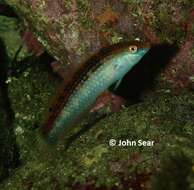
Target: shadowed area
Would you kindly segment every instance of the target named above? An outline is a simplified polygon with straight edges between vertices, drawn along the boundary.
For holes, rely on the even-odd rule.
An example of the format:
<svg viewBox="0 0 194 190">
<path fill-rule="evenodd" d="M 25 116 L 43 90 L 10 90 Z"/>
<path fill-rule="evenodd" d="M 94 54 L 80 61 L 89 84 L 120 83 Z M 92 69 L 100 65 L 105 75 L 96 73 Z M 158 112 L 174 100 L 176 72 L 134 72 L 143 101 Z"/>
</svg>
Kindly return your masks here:
<svg viewBox="0 0 194 190">
<path fill-rule="evenodd" d="M 159 44 L 161 45 L 156 45 L 151 48 L 150 50 L 134 68 L 130 71 L 128 73 L 124 78 L 121 84 L 115 93 L 127 99 L 130 104 L 134 104 L 139 102 L 142 101 L 142 98 L 146 90 L 151 90 L 154 86 L 155 79 L 168 64 L 171 60 L 178 50 L 178 47 L 172 45 L 166 44 Z M 108 114 L 93 113 L 95 114 L 91 114 L 88 123 L 83 126 L 82 129 L 68 139 L 65 146 L 66 149 L 78 138 L 87 131 L 98 122 Z"/>
<path fill-rule="evenodd" d="M 0 123 L 0 174 L 0 181 L 9 175 L 10 169 L 17 167 L 19 164 L 19 150 L 17 146 L 14 132 L 13 127 L 14 114 L 13 111 L 11 107 L 11 103 L 9 97 L 8 90 L 8 86 L 6 82 L 7 78 L 7 69 L 8 59 L 6 55 L 5 47 L 3 42 L 0 38 L 0 116 L 1 114 Z"/>
<path fill-rule="evenodd" d="M 7 16 L 7 17 L 11 17 L 18 18 L 17 14 L 14 12 L 13 8 L 8 5 L 4 3 L 3 4 L 1 0 L 0 5 L 0 15 Z"/>
<path fill-rule="evenodd" d="M 173 57 L 177 52 L 178 51 L 178 47 L 174 45 L 166 44 L 160 44 L 152 47 L 150 50 L 136 66 L 125 76 L 116 92 L 116 94 L 121 96 L 128 100 L 131 104 L 141 101 L 145 91 L 150 90 L 154 87 L 155 80 L 159 74 L 161 74 L 162 70 L 168 65 Z"/>
<path fill-rule="evenodd" d="M 147 1 L 131 0 L 90 0 L 55 0 L 0 0 L 0 5 L 6 1 L 10 6 L 0 6 L 1 21 L 0 19 L 0 36 L 6 44 L 6 52 L 4 47 L 0 47 L 0 73 L 0 180 L 4 178 L 0 185 L 0 189 L 11 190 L 49 189 L 82 190 L 118 190 L 122 189 L 145 190 L 151 189 L 156 190 L 192 190 L 194 183 L 193 167 L 194 159 L 194 92 L 194 45 L 193 41 L 194 31 L 194 0 L 171 1 L 167 0 L 151 0 Z M 38 128 L 46 117 L 52 96 L 56 93 L 56 88 L 61 79 L 71 78 L 71 73 L 98 50 L 109 45 L 134 39 L 138 39 L 155 44 L 147 55 L 124 78 L 120 86 L 114 91 L 100 100 L 92 113 L 88 112 L 83 121 L 73 126 L 62 136 L 61 143 L 56 147 L 47 145 L 40 136 Z M 109 143 L 111 139 L 120 140 L 134 140 L 155 141 L 155 145 L 151 147 L 144 146 L 122 147 L 118 146 L 114 147 Z M 127 106 L 116 106 L 121 108 L 116 114 L 111 108 L 114 100 L 113 93 L 124 100 L 119 102 L 123 105 L 127 102 Z M 19 158 L 22 163 L 15 171 L 13 168 L 17 165 Z M 15 15 L 10 8 L 11 6 L 19 18 L 15 20 Z M 68 67 L 67 62 L 72 66 L 64 72 L 63 68 Z M 5 60 L 5 52 L 12 61 Z M 19 152 L 16 145 L 16 138 Z M 21 51 L 17 48 L 22 47 Z M 101 110 L 97 110 L 100 106 Z"/>
<path fill-rule="evenodd" d="M 16 61 L 16 59 L 11 66 L 12 67 L 8 69 L 8 75 L 10 76 L 17 77 L 17 78 L 25 71 L 30 67 L 35 64 L 44 64 L 48 67 L 45 67 L 51 75 L 55 75 L 52 70 L 51 66 L 50 65 L 51 62 L 55 61 L 53 57 L 51 56 L 45 51 L 41 55 L 37 56 L 31 55 L 26 57 L 20 61 Z M 59 77 L 58 75 L 57 77 Z"/>
</svg>

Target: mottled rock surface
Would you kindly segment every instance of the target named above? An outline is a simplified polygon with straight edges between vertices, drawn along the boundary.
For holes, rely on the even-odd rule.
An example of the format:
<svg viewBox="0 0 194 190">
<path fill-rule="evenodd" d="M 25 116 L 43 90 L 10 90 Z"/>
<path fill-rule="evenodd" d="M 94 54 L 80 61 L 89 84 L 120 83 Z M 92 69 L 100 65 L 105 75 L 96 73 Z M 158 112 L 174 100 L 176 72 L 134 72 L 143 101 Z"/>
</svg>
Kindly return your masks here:
<svg viewBox="0 0 194 190">
<path fill-rule="evenodd" d="M 1 80 L 6 90 L 6 96 L 0 96 L 0 178 L 5 176 L 9 173 L 13 174 L 0 184 L 0 189 L 4 190 L 49 189 L 73 189 L 77 190 L 86 189 L 123 189 L 144 190 L 152 189 L 157 190 L 168 188 L 170 190 L 181 190 L 185 189 L 192 190 L 194 186 L 194 119 L 194 98 L 193 94 L 194 86 L 194 53 L 193 40 L 194 28 L 192 20 L 194 9 L 194 4 L 192 0 L 180 0 L 176 1 L 162 0 L 149 0 L 145 1 L 135 0 L 103 0 L 97 1 L 77 0 L 6 0 L 15 10 L 24 25 L 21 27 L 16 20 L 10 20 L 5 17 L 0 17 L 0 37 L 5 41 L 8 58 L 12 61 L 22 43 L 21 35 L 27 47 L 23 47 L 16 60 L 16 66 L 9 61 L 4 64 L 6 76 Z M 155 55 L 154 50 L 150 59 L 157 65 L 167 53 L 172 51 L 164 47 L 178 46 L 177 55 L 172 55 L 168 65 L 159 72 L 159 80 L 151 77 L 155 82 L 154 90 L 149 89 L 142 101 L 124 108 L 118 113 L 109 115 L 92 125 L 89 125 L 90 113 L 82 123 L 76 126 L 66 135 L 57 148 L 46 145 L 40 136 L 39 131 L 42 121 L 45 117 L 50 98 L 54 95 L 59 80 L 51 71 L 46 62 L 38 57 L 46 50 L 61 63 L 62 68 L 68 63 L 78 65 L 83 63 L 85 59 L 105 45 L 127 40 L 132 40 L 136 38 L 150 42 L 154 45 L 166 43 L 171 45 L 159 48 L 160 54 Z M 155 141 L 154 147 L 129 147 L 109 146 L 109 139 L 151 140 Z M 144 78 L 139 74 L 140 80 L 127 81 L 129 87 L 126 93 L 139 83 L 144 83 Z M 8 101 L 11 109 L 11 116 L 5 106 L 5 97 Z M 149 75 L 151 68 L 149 67 L 139 67 Z M 20 167 L 12 171 L 16 163 L 20 163 Z M 17 152 L 16 139 L 20 150 L 20 157 Z M 5 128 L 9 123 L 12 128 Z M 133 70 L 131 75 L 137 75 Z M 107 113 L 111 112 L 107 109 Z"/>
<path fill-rule="evenodd" d="M 193 86 L 194 63 L 194 57 L 193 55 L 194 49 L 193 45 L 194 27 L 192 20 L 194 13 L 194 3 L 190 0 L 171 1 L 167 0 L 162 1 L 158 0 L 141 1 L 137 0 L 104 0 L 98 1 L 94 0 L 90 1 L 86 0 L 66 0 L 62 1 L 42 0 L 7 0 L 7 3 L 14 7 L 17 13 L 24 22 L 27 28 L 34 33 L 37 38 L 44 46 L 56 59 L 62 63 L 73 63 L 78 64 L 82 63 L 92 54 L 107 44 L 111 44 L 126 40 L 133 40 L 136 38 L 151 42 L 152 44 L 163 43 L 177 44 L 179 48 L 177 56 L 173 58 L 171 62 L 164 72 L 164 79 L 171 83 L 173 88 L 177 89 L 186 87 Z"/>
</svg>

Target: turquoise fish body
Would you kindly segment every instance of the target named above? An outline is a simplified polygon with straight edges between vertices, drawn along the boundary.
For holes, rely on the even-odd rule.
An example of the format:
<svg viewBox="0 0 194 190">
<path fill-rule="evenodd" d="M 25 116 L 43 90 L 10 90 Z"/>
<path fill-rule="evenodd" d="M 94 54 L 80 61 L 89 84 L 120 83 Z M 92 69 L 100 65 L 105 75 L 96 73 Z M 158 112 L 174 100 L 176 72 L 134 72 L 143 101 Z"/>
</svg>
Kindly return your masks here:
<svg viewBox="0 0 194 190">
<path fill-rule="evenodd" d="M 143 48 L 139 48 L 134 52 L 130 51 L 128 47 L 122 50 L 111 55 L 103 58 L 103 60 L 100 60 L 97 66 L 93 70 L 92 68 L 85 74 L 77 85 L 74 85 L 74 89 L 66 102 L 64 106 L 60 111 L 60 112 L 56 117 L 52 124 L 52 127 L 46 135 L 46 139 L 47 138 L 49 142 L 57 142 L 59 137 L 67 127 L 72 125 L 79 117 L 91 107 L 99 95 L 113 84 L 117 82 L 123 78 L 128 71 L 140 61 L 142 57 L 146 54 L 149 49 L 148 47 Z"/>
</svg>

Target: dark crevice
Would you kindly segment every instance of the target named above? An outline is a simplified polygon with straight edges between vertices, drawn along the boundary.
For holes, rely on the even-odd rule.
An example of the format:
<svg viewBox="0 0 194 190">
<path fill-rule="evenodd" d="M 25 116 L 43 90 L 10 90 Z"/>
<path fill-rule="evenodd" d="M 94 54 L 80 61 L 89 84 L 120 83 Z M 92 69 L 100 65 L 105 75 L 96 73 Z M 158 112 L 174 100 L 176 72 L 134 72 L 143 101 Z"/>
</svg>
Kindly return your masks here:
<svg viewBox="0 0 194 190">
<path fill-rule="evenodd" d="M 20 164 L 19 155 L 19 149 L 16 143 L 16 138 L 14 132 L 13 125 L 14 117 L 14 113 L 11 106 L 11 102 L 9 98 L 8 88 L 8 84 L 6 82 L 8 76 L 7 69 L 8 63 L 8 59 L 6 53 L 4 44 L 2 40 L 0 38 L 0 108 L 2 115 L 1 114 L 0 125 L 0 169 L 1 167 L 0 176 L 0 181 L 7 177 L 9 175 L 10 171 L 10 170 L 15 168 Z M 4 118 L 6 119 L 1 119 Z"/>
<path fill-rule="evenodd" d="M 150 50 L 143 58 L 123 79 L 121 84 L 115 93 L 119 95 L 129 101 L 130 104 L 132 104 L 140 102 L 143 100 L 144 94 L 147 90 L 151 90 L 154 88 L 155 82 L 157 77 L 165 67 L 166 67 L 177 52 L 179 48 L 175 45 L 163 44 L 159 44 L 161 45 L 156 45 L 151 48 Z"/>
<path fill-rule="evenodd" d="M 51 62 L 55 61 L 55 59 L 45 51 L 45 52 L 40 55 L 41 56 L 36 56 L 32 55 L 25 58 L 20 61 L 14 61 L 11 66 L 8 70 L 8 74 L 9 76 L 18 78 L 19 76 L 29 68 L 33 66 L 35 64 L 43 64 L 47 66 L 46 68 L 48 72 L 52 75 L 54 75 L 54 74 L 50 65 Z"/>
<path fill-rule="evenodd" d="M 13 9 L 13 8 L 6 4 L 1 2 L 0 5 L 0 15 L 3 16 L 11 17 L 19 19 L 18 18 L 18 17 L 14 10 Z"/>
<path fill-rule="evenodd" d="M 120 96 L 121 96 L 127 100 L 128 100 L 129 104 L 134 104 L 143 101 L 143 97 L 146 90 L 154 88 L 155 80 L 162 70 L 166 67 L 178 50 L 178 47 L 173 45 L 165 44 L 160 44 L 162 45 L 157 45 L 152 47 L 150 50 L 143 58 L 123 79 L 121 84 L 115 93 Z M 98 122 L 106 116 L 107 115 L 103 115 L 95 116 L 96 112 L 93 117 L 91 114 L 91 120 L 85 125 L 84 125 L 82 129 L 68 139 L 65 146 L 65 149 L 68 149 L 74 141 L 87 131 L 90 130 L 93 125 Z"/>
</svg>

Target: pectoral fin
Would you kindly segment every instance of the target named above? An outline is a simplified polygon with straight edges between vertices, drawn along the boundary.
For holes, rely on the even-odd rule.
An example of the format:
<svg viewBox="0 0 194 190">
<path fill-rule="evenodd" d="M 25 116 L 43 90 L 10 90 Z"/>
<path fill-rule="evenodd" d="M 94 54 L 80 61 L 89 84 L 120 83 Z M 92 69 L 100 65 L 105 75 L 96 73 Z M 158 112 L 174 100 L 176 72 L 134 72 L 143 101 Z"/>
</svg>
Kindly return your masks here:
<svg viewBox="0 0 194 190">
<path fill-rule="evenodd" d="M 119 79 L 121 80 L 118 80 L 113 88 L 113 92 L 114 90 L 115 92 L 121 83 L 123 78 Z"/>
</svg>

